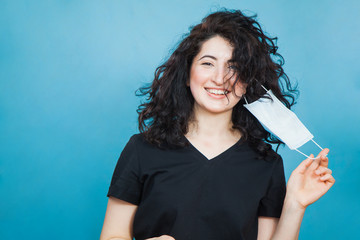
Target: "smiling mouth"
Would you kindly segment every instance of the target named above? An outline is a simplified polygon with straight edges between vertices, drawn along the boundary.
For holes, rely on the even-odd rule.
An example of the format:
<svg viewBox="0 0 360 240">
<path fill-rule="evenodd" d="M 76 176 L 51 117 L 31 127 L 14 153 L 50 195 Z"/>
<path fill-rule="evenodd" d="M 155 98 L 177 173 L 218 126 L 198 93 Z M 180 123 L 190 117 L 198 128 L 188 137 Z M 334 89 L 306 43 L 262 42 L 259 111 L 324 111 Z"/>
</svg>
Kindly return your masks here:
<svg viewBox="0 0 360 240">
<path fill-rule="evenodd" d="M 229 93 L 229 92 L 228 90 L 212 89 L 205 88 L 206 91 L 212 94 L 219 95 L 225 95 Z"/>
</svg>

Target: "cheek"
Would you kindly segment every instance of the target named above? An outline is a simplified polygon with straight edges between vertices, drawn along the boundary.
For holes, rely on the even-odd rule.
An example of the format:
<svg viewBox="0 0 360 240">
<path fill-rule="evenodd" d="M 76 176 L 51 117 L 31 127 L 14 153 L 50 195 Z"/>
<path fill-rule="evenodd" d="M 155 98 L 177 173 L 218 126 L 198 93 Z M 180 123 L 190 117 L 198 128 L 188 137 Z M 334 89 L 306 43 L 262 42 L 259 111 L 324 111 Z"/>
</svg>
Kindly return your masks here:
<svg viewBox="0 0 360 240">
<path fill-rule="evenodd" d="M 198 87 L 204 85 L 207 81 L 208 77 L 209 78 L 208 74 L 209 74 L 208 72 L 204 71 L 200 68 L 194 67 L 192 67 L 190 73 L 190 81 L 189 85 L 193 87 Z"/>
</svg>

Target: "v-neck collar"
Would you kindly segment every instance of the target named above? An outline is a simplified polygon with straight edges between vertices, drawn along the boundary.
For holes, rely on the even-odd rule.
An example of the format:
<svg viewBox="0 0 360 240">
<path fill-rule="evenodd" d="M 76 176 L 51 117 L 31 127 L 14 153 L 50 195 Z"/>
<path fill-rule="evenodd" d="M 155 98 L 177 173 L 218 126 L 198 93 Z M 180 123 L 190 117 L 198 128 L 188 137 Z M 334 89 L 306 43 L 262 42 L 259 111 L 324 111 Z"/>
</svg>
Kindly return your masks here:
<svg viewBox="0 0 360 240">
<path fill-rule="evenodd" d="M 189 147 L 196 155 L 204 160 L 206 160 L 206 162 L 212 162 L 217 159 L 220 158 L 224 158 L 233 151 L 233 149 L 240 145 L 243 141 L 243 138 L 241 138 L 235 143 L 225 150 L 214 157 L 209 159 L 192 144 L 184 135 L 185 140 L 188 142 L 189 146 Z"/>
</svg>

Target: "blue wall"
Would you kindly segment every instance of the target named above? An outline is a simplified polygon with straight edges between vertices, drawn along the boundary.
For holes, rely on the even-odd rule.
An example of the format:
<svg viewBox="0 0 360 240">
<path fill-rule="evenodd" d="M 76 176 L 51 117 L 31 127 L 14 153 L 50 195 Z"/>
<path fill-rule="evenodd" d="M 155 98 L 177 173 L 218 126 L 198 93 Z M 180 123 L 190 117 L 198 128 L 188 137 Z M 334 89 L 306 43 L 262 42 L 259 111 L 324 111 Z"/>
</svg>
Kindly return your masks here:
<svg viewBox="0 0 360 240">
<path fill-rule="evenodd" d="M 312 133 L 319 144 L 330 149 L 330 166 L 337 181 L 333 188 L 320 200 L 308 208 L 301 229 L 300 239 L 350 239 L 358 234 L 360 215 L 359 202 L 360 172 L 360 127 L 360 71 L 359 63 L 360 43 L 360 3 L 356 1 L 288 1 L 282 0 L 264 1 L 244 0 L 222 1 L 194 0 L 168 1 L 26 1 L 2 0 L 0 6 L 0 239 L 99 239 L 107 202 L 106 195 L 114 167 L 120 152 L 130 136 L 137 131 L 137 115 L 135 110 L 140 100 L 133 95 L 136 89 L 152 79 L 154 70 L 168 55 L 182 34 L 187 32 L 189 26 L 198 23 L 204 16 L 220 7 L 235 8 L 258 14 L 258 19 L 270 35 L 279 37 L 280 52 L 286 59 L 285 69 L 292 80 L 298 82 L 301 94 L 294 110 Z M 304 159 L 301 155 L 284 147 L 279 150 L 285 160 L 286 176 Z M 317 153 L 318 149 L 310 144 L 302 149 L 308 153 Z"/>
</svg>

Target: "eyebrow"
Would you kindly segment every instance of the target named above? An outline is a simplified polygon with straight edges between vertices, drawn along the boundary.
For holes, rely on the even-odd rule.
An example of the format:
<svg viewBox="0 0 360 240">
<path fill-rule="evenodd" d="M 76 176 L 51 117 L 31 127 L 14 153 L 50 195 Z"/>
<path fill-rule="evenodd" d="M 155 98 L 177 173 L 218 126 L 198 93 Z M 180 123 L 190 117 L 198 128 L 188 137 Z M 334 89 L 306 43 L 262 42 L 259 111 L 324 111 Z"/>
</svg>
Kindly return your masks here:
<svg viewBox="0 0 360 240">
<path fill-rule="evenodd" d="M 201 57 L 198 61 L 199 61 L 204 58 L 206 57 L 210 58 L 214 60 L 217 60 L 217 58 L 211 55 L 205 55 Z M 235 60 L 232 59 L 228 60 L 228 62 L 235 62 L 233 61 Z"/>
<path fill-rule="evenodd" d="M 199 61 L 204 58 L 207 57 L 211 58 L 212 59 L 217 60 L 217 58 L 211 55 L 205 55 L 201 57 L 198 61 Z"/>
</svg>

